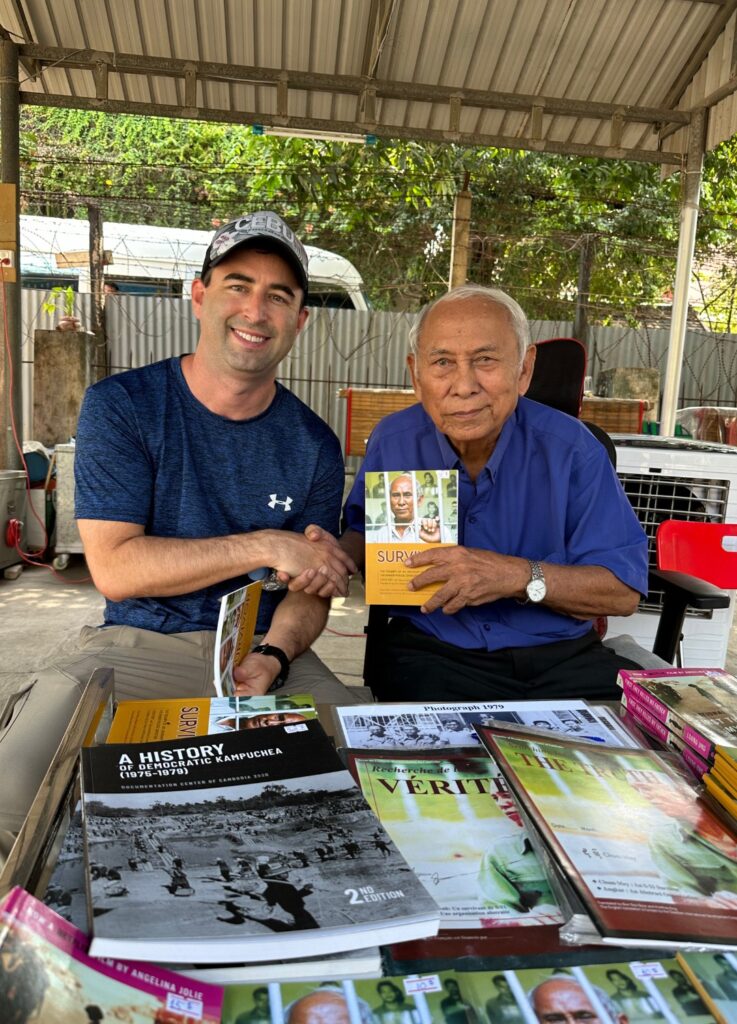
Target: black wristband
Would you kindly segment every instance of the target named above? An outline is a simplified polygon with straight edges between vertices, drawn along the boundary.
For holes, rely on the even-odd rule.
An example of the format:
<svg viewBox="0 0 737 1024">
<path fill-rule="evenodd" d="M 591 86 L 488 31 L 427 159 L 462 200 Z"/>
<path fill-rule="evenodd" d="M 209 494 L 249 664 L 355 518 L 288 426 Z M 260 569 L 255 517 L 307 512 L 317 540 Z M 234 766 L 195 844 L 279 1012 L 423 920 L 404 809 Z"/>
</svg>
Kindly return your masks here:
<svg viewBox="0 0 737 1024">
<path fill-rule="evenodd" d="M 269 692 L 279 689 L 283 686 L 287 679 L 289 674 L 290 664 L 288 657 L 282 649 L 273 645 L 266 643 L 262 643 L 253 648 L 252 653 L 258 653 L 276 658 L 279 662 L 280 666 L 279 674 L 269 688 Z"/>
</svg>

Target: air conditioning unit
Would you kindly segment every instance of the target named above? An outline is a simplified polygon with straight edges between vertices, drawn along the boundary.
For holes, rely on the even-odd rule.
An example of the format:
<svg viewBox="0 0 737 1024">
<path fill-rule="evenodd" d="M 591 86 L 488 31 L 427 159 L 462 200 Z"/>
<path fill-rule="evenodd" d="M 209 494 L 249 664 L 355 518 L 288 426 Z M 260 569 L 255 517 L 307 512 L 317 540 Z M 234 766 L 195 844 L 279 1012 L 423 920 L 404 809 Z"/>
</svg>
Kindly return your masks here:
<svg viewBox="0 0 737 1024">
<path fill-rule="evenodd" d="M 737 447 L 680 438 L 611 434 L 617 453 L 617 474 L 649 538 L 650 562 L 655 567 L 655 536 L 659 523 L 666 519 L 682 519 L 702 522 L 737 523 Z M 724 667 L 734 614 L 735 596 L 733 591 L 729 608 L 708 612 L 688 613 L 684 626 L 684 665 L 695 667 Z M 652 648 L 658 621 L 661 595 L 655 592 L 640 604 L 638 611 L 629 618 L 609 618 L 608 637 L 629 632 L 646 650 Z"/>
</svg>

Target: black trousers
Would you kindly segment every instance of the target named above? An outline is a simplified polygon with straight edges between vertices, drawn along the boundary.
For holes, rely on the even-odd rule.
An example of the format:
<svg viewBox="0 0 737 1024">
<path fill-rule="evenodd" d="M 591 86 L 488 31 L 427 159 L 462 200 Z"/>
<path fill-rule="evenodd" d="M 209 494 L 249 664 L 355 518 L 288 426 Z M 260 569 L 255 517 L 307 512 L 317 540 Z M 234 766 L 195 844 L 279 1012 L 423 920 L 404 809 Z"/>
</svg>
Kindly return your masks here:
<svg viewBox="0 0 737 1024">
<path fill-rule="evenodd" d="M 583 698 L 591 700 L 619 700 L 621 692 L 615 681 L 620 668 L 637 669 L 641 667 L 604 646 L 593 629 L 582 638 L 530 647 L 508 648 L 493 652 L 477 649 L 464 649 L 444 642 L 417 629 L 406 619 L 398 617 L 390 621 L 382 666 L 371 683 L 375 699 L 386 701 L 449 701 L 536 700 L 559 698 Z"/>
</svg>

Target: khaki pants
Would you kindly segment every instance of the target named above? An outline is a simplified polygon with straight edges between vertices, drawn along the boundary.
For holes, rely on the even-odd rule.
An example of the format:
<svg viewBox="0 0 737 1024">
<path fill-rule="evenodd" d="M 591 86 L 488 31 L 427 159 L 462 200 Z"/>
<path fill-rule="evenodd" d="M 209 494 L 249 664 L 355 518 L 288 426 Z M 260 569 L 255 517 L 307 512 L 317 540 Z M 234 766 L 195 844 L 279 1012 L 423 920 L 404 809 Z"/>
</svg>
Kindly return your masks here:
<svg viewBox="0 0 737 1024">
<path fill-rule="evenodd" d="M 78 637 L 67 641 L 53 654 L 50 666 L 36 673 L 15 699 L 9 719 L 0 730 L 0 865 L 12 844 L 13 836 L 21 825 L 92 672 L 101 666 L 114 668 L 115 697 L 119 700 L 215 696 L 213 683 L 214 631 L 164 634 L 126 626 L 95 627 L 85 626 Z M 368 688 L 344 686 L 310 649 L 293 661 L 287 682 L 278 694 L 311 693 L 317 703 L 340 704 L 364 703 L 372 699 Z"/>
</svg>

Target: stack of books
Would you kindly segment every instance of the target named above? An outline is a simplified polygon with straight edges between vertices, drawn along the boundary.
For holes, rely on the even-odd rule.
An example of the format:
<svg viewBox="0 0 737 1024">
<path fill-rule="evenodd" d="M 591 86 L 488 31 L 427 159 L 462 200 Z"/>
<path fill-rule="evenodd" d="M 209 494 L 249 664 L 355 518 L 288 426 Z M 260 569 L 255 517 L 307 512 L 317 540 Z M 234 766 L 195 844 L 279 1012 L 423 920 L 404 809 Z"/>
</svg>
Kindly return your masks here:
<svg viewBox="0 0 737 1024">
<path fill-rule="evenodd" d="M 725 671 L 713 668 L 686 668 L 660 670 L 620 671 L 618 681 L 622 689 L 622 703 L 645 733 L 678 752 L 686 765 L 700 780 L 711 775 L 718 748 L 728 748 L 737 744 L 737 679 Z"/>
</svg>

